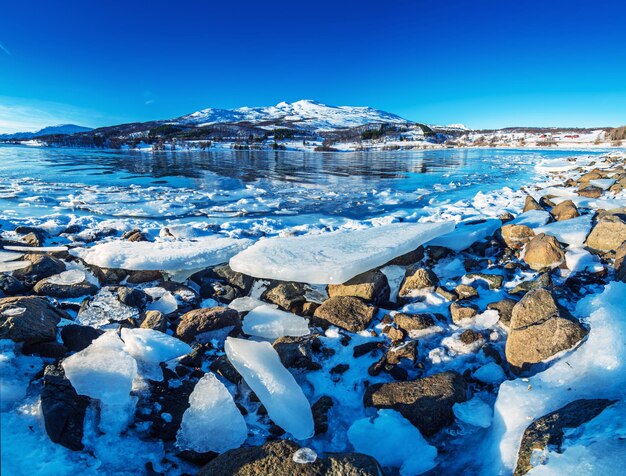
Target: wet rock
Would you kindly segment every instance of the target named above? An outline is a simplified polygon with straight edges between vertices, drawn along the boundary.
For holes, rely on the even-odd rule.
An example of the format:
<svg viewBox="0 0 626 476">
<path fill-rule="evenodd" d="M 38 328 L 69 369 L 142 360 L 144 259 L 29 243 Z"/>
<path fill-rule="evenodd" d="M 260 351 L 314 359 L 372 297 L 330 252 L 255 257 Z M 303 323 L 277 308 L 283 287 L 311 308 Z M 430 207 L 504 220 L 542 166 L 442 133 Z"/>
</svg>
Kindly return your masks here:
<svg viewBox="0 0 626 476">
<path fill-rule="evenodd" d="M 37 282 L 65 271 L 65 264 L 61 261 L 53 257 L 43 254 L 37 254 L 33 253 L 24 255 L 23 259 L 31 262 L 31 265 L 25 268 L 13 272 L 13 276 L 21 281 L 31 287 Z"/>
<path fill-rule="evenodd" d="M 280 283 L 265 292 L 263 298 L 264 299 L 277 305 L 287 311 L 292 311 L 297 309 L 301 309 L 306 300 L 305 296 L 306 288 L 304 284 L 292 282 L 286 282 L 284 283 Z"/>
<path fill-rule="evenodd" d="M 407 270 L 404 280 L 400 288 L 399 295 L 401 297 L 408 297 L 434 291 L 435 287 L 437 286 L 438 280 L 437 276 L 429 269 L 425 268 L 412 268 Z"/>
<path fill-rule="evenodd" d="M 456 372 L 445 372 L 412 381 L 387 383 L 372 385 L 366 389 L 364 400 L 365 406 L 379 408 L 389 408 L 398 411 L 422 432 L 426 436 L 430 436 L 455 421 L 455 417 L 452 409 L 453 405 L 467 400 L 467 386 L 464 378 Z"/>
<path fill-rule="evenodd" d="M 141 323 L 140 327 L 146 329 L 151 329 L 156 330 L 162 332 L 166 332 L 167 328 L 168 321 L 164 314 L 159 311 L 152 310 L 146 312 L 144 317 Z"/>
<path fill-rule="evenodd" d="M 524 213 L 528 211 L 535 210 L 543 210 L 543 209 L 539 204 L 531 195 L 527 195 L 526 197 L 524 206 L 523 211 Z"/>
<path fill-rule="evenodd" d="M 12 297 L 0 299 L 0 339 L 10 339 L 16 342 L 36 343 L 56 340 L 56 326 L 62 317 L 69 319 L 69 315 L 55 308 L 46 300 L 39 297 L 29 296 L 25 297 Z"/>
<path fill-rule="evenodd" d="M 239 326 L 241 322 L 239 315 L 235 310 L 225 307 L 214 307 L 212 308 L 204 308 L 190 311 L 182 316 L 176 330 L 177 337 L 186 342 L 192 342 L 198 335 L 232 326 Z"/>
<path fill-rule="evenodd" d="M 98 292 L 98 286 L 88 282 L 86 280 L 80 283 L 68 284 L 60 284 L 54 281 L 54 276 L 43 279 L 37 282 L 33 289 L 36 294 L 59 298 L 75 298 L 83 296 L 94 295 Z"/>
<path fill-rule="evenodd" d="M 616 251 L 626 240 L 626 220 L 620 215 L 606 215 L 600 218 L 591 231 L 585 243 L 588 247 L 598 251 Z"/>
<path fill-rule="evenodd" d="M 44 372 L 43 385 L 40 398 L 42 413 L 47 434 L 52 441 L 74 451 L 82 450 L 84 446 L 82 442 L 84 416 L 90 400 L 83 396 L 79 396 L 65 375 L 61 364 L 47 366 Z"/>
<path fill-rule="evenodd" d="M 379 270 L 375 269 L 359 275 L 342 284 L 328 286 L 328 293 L 329 297 L 340 296 L 354 296 L 375 304 L 380 304 L 389 300 L 390 290 L 386 275 Z"/>
<path fill-rule="evenodd" d="M 141 284 L 151 282 L 159 282 L 163 281 L 163 276 L 160 271 L 140 270 L 138 271 L 129 271 L 127 279 L 127 283 L 132 284 Z"/>
<path fill-rule="evenodd" d="M 534 289 L 543 288 L 549 288 L 553 287 L 553 282 L 551 276 L 549 272 L 543 272 L 538 275 L 535 279 L 524 281 L 515 286 L 512 290 L 509 291 L 510 294 L 524 294 L 529 291 Z"/>
<path fill-rule="evenodd" d="M 572 200 L 565 200 L 559 204 L 554 207 L 550 212 L 553 217 L 558 221 L 566 220 L 578 217 L 580 214 L 576 206 Z"/>
<path fill-rule="evenodd" d="M 37 355 L 41 357 L 55 359 L 59 359 L 65 356 L 68 350 L 64 345 L 56 341 L 50 341 L 46 342 L 41 342 L 30 344 L 24 344 L 21 351 L 25 355 Z"/>
<path fill-rule="evenodd" d="M 104 333 L 103 331 L 92 327 L 73 324 L 61 327 L 61 339 L 69 351 L 76 352 L 82 351 L 90 345 L 93 340 L 94 340 Z"/>
<path fill-rule="evenodd" d="M 328 417 L 328 413 L 334 405 L 332 398 L 328 396 L 321 396 L 318 401 L 313 404 L 311 408 L 313 415 L 315 431 L 315 435 L 323 434 L 327 432 L 329 427 Z"/>
<path fill-rule="evenodd" d="M 219 375 L 232 383 L 237 384 L 241 382 L 242 378 L 241 376 L 230 362 L 226 356 L 227 355 L 223 355 L 218 357 L 215 361 L 211 363 L 210 370 L 215 373 Z M 202 366 L 202 362 L 200 361 L 197 366 L 198 367 Z"/>
<path fill-rule="evenodd" d="M 417 360 L 417 341 L 409 341 L 399 346 L 389 349 L 386 355 L 386 359 L 387 363 L 394 365 L 399 364 L 403 358 L 413 363 Z"/>
<path fill-rule="evenodd" d="M 369 342 L 354 346 L 353 351 L 353 357 L 357 358 L 371 353 L 377 351 L 382 348 L 384 342 L 380 341 L 373 341 Z"/>
<path fill-rule="evenodd" d="M 474 287 L 467 285 L 461 284 L 455 287 L 455 292 L 458 296 L 459 300 L 469 299 L 480 296 L 478 292 Z"/>
<path fill-rule="evenodd" d="M 325 301 L 315 310 L 314 317 L 327 323 L 352 332 L 360 332 L 368 327 L 377 311 L 377 307 L 369 306 L 359 299 L 351 296 L 335 296 Z"/>
<path fill-rule="evenodd" d="M 611 405 L 614 401 L 603 399 L 582 399 L 573 401 L 565 406 L 538 419 L 528 426 L 524 432 L 518 453 L 517 464 L 514 472 L 514 476 L 521 476 L 530 471 L 533 467 L 531 463 L 533 451 L 543 451 L 549 447 L 553 448 L 560 453 L 566 429 L 576 428 L 598 416 L 604 409 Z"/>
<path fill-rule="evenodd" d="M 323 367 L 313 360 L 315 349 L 319 350 L 321 343 L 317 337 L 311 336 L 294 337 L 290 336 L 284 336 L 277 339 L 273 344 L 274 349 L 276 350 L 284 366 L 290 368 L 301 368 L 309 370 L 318 370 Z"/>
<path fill-rule="evenodd" d="M 601 188 L 589 185 L 590 186 L 581 187 L 577 192 L 579 196 L 581 196 L 589 198 L 598 198 L 602 195 L 603 191 L 603 189 Z"/>
<path fill-rule="evenodd" d="M 521 250 L 535 235 L 534 231 L 530 227 L 523 225 L 510 224 L 502 226 L 500 230 L 502 238 L 507 247 L 514 250 Z"/>
<path fill-rule="evenodd" d="M 149 299 L 149 297 L 143 290 L 122 286 L 121 286 L 116 289 L 117 298 L 120 302 L 128 306 L 141 309 L 145 307 Z"/>
<path fill-rule="evenodd" d="M 551 268 L 559 266 L 565 259 L 565 255 L 558 241 L 552 236 L 541 233 L 533 238 L 526 246 L 523 259 L 530 268 L 537 271 L 547 268 Z"/>
<path fill-rule="evenodd" d="M 512 313 L 513 308 L 517 302 L 511 299 L 506 298 L 500 301 L 490 303 L 486 306 L 488 310 L 497 310 L 500 318 L 499 322 L 507 328 L 509 328 L 511 319 Z"/>
<path fill-rule="evenodd" d="M 270 441 L 261 446 L 245 447 L 230 450 L 218 456 L 200 470 L 197 476 L 255 476 L 259 475 L 288 476 L 378 476 L 384 472 L 373 458 L 359 453 L 333 453 L 324 458 L 318 457 L 315 462 L 304 464 L 293 462 L 293 455 L 301 447 L 293 441 L 281 439 L 282 440 Z"/>
<path fill-rule="evenodd" d="M 452 303 L 449 308 L 452 320 L 456 325 L 467 319 L 472 319 L 478 314 L 478 310 L 475 306 L 465 305 L 461 305 L 457 303 Z"/>
<path fill-rule="evenodd" d="M 510 330 L 505 350 L 507 360 L 514 370 L 524 370 L 530 365 L 538 363 L 550 358 L 560 352 L 571 348 L 583 339 L 587 332 L 575 319 L 569 316 L 563 317 L 564 312 L 559 309 L 553 297 L 549 291 L 544 289 L 538 289 L 529 292 L 513 307 L 510 326 Z"/>
<path fill-rule="evenodd" d="M 405 254 L 397 257 L 388 262 L 385 266 L 389 265 L 406 266 L 410 266 L 418 262 L 423 259 L 424 255 L 424 248 L 421 246 L 415 250 Z"/>
<path fill-rule="evenodd" d="M 5 296 L 13 296 L 20 293 L 24 292 L 24 287 L 22 283 L 17 279 L 11 275 L 5 274 L 0 274 L 0 292 L 4 293 Z"/>
<path fill-rule="evenodd" d="M 159 382 L 149 380 L 150 388 L 147 402 L 142 402 L 151 412 L 144 416 L 147 420 L 152 422 L 150 429 L 151 435 L 164 441 L 173 441 L 180 426 L 183 415 L 189 406 L 189 398 L 195 386 L 196 382 L 188 380 L 181 380 L 176 382 L 176 385 L 171 385 L 169 378 Z M 163 418 L 163 413 L 171 415 L 166 419 Z"/>
<path fill-rule="evenodd" d="M 229 284 L 237 288 L 243 292 L 243 294 L 247 294 L 250 290 L 254 282 L 254 278 L 241 273 L 233 271 L 227 263 L 222 265 L 216 266 L 212 270 L 216 277 L 225 280 Z"/>
</svg>

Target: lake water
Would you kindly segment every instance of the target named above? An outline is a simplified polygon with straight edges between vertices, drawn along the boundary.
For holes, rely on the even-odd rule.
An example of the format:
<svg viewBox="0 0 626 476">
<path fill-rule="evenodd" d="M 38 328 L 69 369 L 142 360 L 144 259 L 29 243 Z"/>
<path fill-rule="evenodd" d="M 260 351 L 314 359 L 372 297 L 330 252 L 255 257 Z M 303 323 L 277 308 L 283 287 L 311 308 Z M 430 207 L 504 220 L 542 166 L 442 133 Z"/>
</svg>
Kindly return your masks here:
<svg viewBox="0 0 626 476">
<path fill-rule="evenodd" d="M 229 221 L 271 223 L 271 229 L 307 223 L 369 219 L 392 214 L 405 215 L 428 204 L 449 203 L 506 186 L 516 189 L 532 181 L 535 163 L 542 158 L 558 158 L 589 153 L 555 150 L 446 149 L 442 150 L 338 153 L 323 153 L 247 151 L 170 152 L 109 151 L 0 146 L 0 207 L 2 218 L 15 220 L 45 217 L 51 214 L 90 218 L 96 220 L 127 219 L 140 226 L 144 223 L 206 221 L 223 225 Z"/>
</svg>

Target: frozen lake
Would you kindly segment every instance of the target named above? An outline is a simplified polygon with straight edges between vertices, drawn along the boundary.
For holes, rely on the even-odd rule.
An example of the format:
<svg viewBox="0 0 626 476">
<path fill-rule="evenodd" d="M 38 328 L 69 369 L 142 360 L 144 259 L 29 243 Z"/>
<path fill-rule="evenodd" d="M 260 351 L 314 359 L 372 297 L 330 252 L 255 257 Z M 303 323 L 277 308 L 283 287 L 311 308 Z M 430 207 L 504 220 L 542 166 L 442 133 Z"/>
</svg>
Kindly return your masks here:
<svg viewBox="0 0 626 476">
<path fill-rule="evenodd" d="M 53 214 L 87 218 L 96 221 L 127 219 L 139 226 L 169 222 L 206 221 L 217 224 L 262 221 L 272 229 L 309 223 L 341 224 L 348 220 L 361 220 L 391 215 L 405 217 L 427 205 L 448 204 L 507 186 L 513 189 L 528 184 L 538 160 L 580 155 L 571 151 L 553 150 L 449 149 L 443 150 L 340 153 L 320 153 L 248 151 L 171 152 L 149 153 L 143 152 L 37 148 L 14 146 L 0 146 L 0 208 L 4 219 L 38 218 Z"/>
</svg>

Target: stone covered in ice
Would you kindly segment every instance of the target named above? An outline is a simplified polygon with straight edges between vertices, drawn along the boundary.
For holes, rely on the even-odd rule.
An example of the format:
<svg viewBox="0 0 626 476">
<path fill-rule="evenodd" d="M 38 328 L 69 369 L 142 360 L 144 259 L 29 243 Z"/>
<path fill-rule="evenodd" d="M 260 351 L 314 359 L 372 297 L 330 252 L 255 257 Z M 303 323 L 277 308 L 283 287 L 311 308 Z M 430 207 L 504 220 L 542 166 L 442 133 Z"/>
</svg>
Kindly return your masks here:
<svg viewBox="0 0 626 476">
<path fill-rule="evenodd" d="M 310 405 L 304 394 L 292 375 L 282 364 L 278 354 L 269 342 L 256 342 L 237 338 L 227 337 L 224 346 L 228 359 L 261 401 L 273 421 L 296 439 L 306 439 L 314 436 L 314 423 Z"/>
<path fill-rule="evenodd" d="M 104 268 L 108 268 L 132 270 L 157 270 L 171 272 L 186 270 L 202 269 L 215 265 L 227 262 L 230 258 L 250 244 L 250 240 L 215 236 L 208 236 L 193 240 L 146 242 L 132 242 L 124 240 L 120 240 L 99 244 L 89 248 L 72 249 L 72 254 L 80 257 L 89 264 Z"/>
<path fill-rule="evenodd" d="M 454 225 L 451 221 L 442 223 L 399 223 L 352 231 L 342 231 L 293 237 L 278 237 L 259 240 L 257 243 L 231 258 L 230 265 L 232 270 L 256 277 L 319 284 L 341 284 L 364 272 L 385 264 L 396 257 L 414 250 L 419 246 L 441 235 L 453 231 Z"/>
<path fill-rule="evenodd" d="M 70 269 L 72 270 L 65 271 L 59 274 L 47 278 L 47 283 L 64 286 L 70 286 L 83 283 L 86 279 L 86 275 L 84 271 L 77 269 Z"/>
<path fill-rule="evenodd" d="M 135 318 L 139 316 L 139 311 L 120 302 L 117 297 L 117 293 L 111 287 L 104 287 L 99 292 L 87 305 L 82 307 L 77 316 L 77 320 L 82 324 L 94 327 L 101 327 L 106 325 L 111 321 L 121 321 Z"/>
<path fill-rule="evenodd" d="M 203 453 L 211 451 L 220 453 L 240 446 L 247 439 L 247 426 L 231 395 L 223 384 L 211 373 L 207 373 L 199 380 L 189 398 L 189 407 L 183 415 L 182 422 L 177 435 L 177 446 L 183 449 Z"/>
<path fill-rule="evenodd" d="M 280 310 L 273 306 L 267 305 L 263 305 L 254 308 L 245 316 L 243 324 L 243 331 L 247 334 L 273 340 L 285 336 L 302 336 L 309 335 L 308 320 L 304 318 L 294 314 Z"/>
<path fill-rule="evenodd" d="M 399 467 L 401 476 L 414 476 L 425 472 L 435 467 L 435 460 L 437 456 L 437 449 L 429 444 L 423 437 L 418 429 L 399 413 L 394 410 L 385 409 L 379 410 L 376 417 L 356 420 L 348 430 L 348 439 L 357 451 L 374 457 L 382 466 Z"/>
<path fill-rule="evenodd" d="M 85 395 L 100 401 L 101 411 L 99 428 L 105 433 L 120 433 L 133 418 L 135 405 L 135 398 L 130 395 L 134 378 L 137 374 L 137 361 L 124 349 L 124 344 L 115 331 L 108 331 L 94 341 L 85 349 L 65 359 L 62 363 L 66 376 L 80 395 Z"/>
<path fill-rule="evenodd" d="M 132 329 L 122 328 L 121 333 L 121 337 L 124 342 L 124 349 L 132 356 L 136 359 L 141 361 L 158 363 L 167 361 L 190 353 L 192 349 L 189 345 L 178 339 L 156 330 L 140 328 Z"/>
<path fill-rule="evenodd" d="M 502 224 L 501 220 L 497 219 L 488 219 L 479 221 L 474 220 L 472 221 L 459 223 L 453 231 L 445 234 L 434 239 L 427 243 L 427 245 L 440 246 L 459 252 L 468 248 L 475 243 L 494 234 L 496 230 L 500 228 Z"/>
</svg>

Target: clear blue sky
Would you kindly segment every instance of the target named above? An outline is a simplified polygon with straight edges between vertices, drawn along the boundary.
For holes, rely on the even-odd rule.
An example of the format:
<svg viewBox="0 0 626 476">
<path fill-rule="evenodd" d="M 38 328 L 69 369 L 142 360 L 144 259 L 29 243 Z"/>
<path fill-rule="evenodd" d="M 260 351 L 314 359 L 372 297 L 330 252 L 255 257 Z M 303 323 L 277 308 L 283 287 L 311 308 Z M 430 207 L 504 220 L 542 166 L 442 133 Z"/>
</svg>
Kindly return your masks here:
<svg viewBox="0 0 626 476">
<path fill-rule="evenodd" d="M 174 117 L 207 107 L 261 106 L 307 98 L 334 105 L 368 105 L 427 123 L 464 123 L 474 128 L 522 125 L 593 126 L 626 124 L 626 4 L 623 0 L 591 1 L 425 0 L 211 1 L 207 0 L 147 1 L 4 1 L 0 11 L 0 132 L 32 129 L 53 123 L 70 122 L 91 126 Z"/>
</svg>

